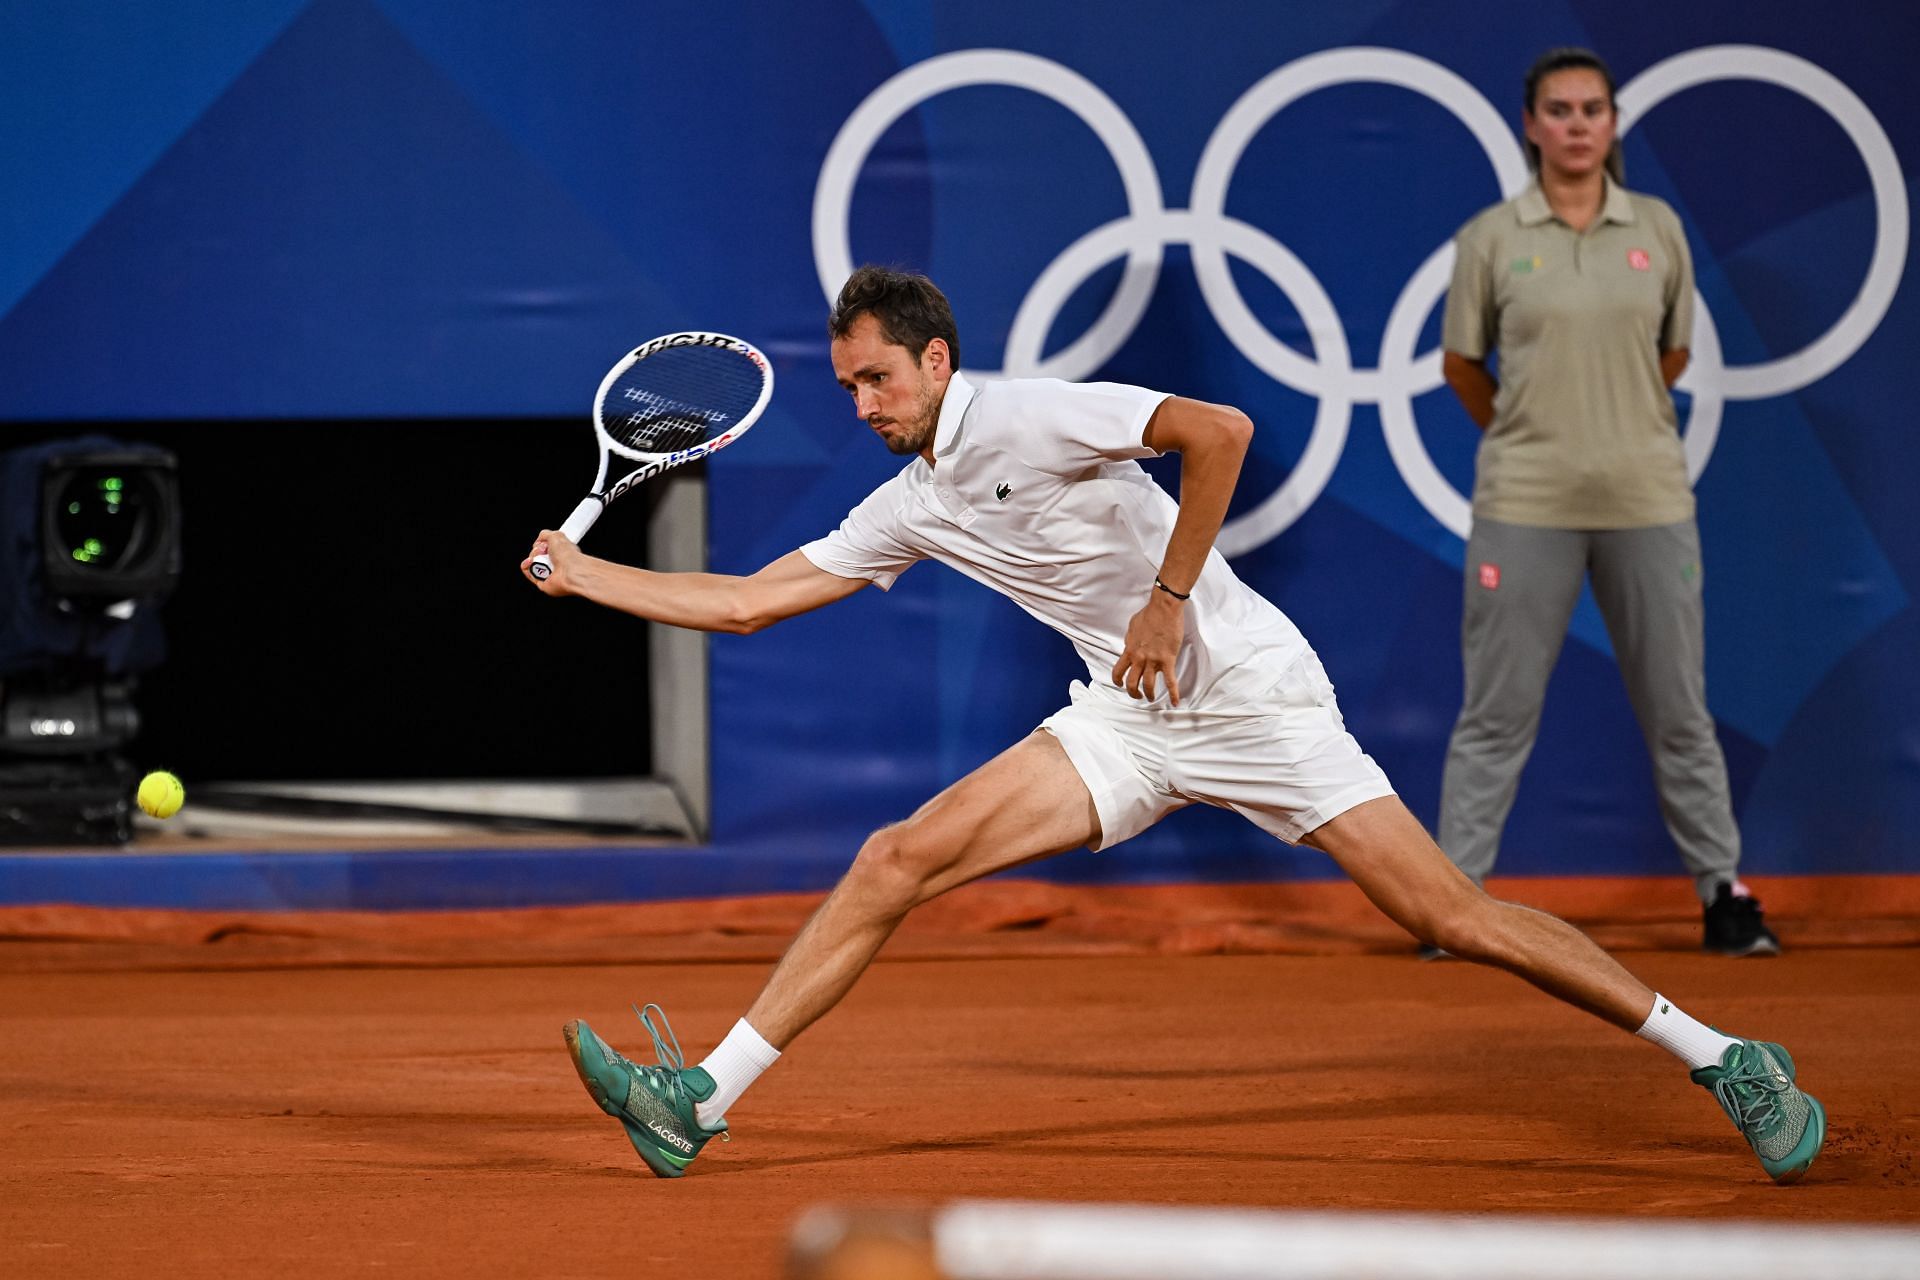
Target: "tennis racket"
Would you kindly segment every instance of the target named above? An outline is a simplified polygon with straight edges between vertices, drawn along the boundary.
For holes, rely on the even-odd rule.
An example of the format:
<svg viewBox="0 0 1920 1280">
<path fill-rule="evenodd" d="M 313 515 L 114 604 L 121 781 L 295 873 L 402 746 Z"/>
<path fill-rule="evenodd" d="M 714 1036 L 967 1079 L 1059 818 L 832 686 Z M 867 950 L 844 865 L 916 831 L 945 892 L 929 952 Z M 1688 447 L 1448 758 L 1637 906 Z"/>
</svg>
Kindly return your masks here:
<svg viewBox="0 0 1920 1280">
<path fill-rule="evenodd" d="M 773 382 L 771 366 L 759 349 L 740 339 L 711 332 L 681 332 L 658 337 L 637 347 L 610 370 L 601 383 L 594 401 L 593 427 L 600 450 L 599 466 L 590 491 L 559 529 L 577 544 L 609 504 L 638 484 L 682 464 L 706 457 L 738 439 L 756 422 L 770 400 Z M 528 567 L 534 577 L 544 581 L 553 570 L 550 558 L 542 553 Z M 626 472 L 609 485 L 608 476 Z"/>
</svg>

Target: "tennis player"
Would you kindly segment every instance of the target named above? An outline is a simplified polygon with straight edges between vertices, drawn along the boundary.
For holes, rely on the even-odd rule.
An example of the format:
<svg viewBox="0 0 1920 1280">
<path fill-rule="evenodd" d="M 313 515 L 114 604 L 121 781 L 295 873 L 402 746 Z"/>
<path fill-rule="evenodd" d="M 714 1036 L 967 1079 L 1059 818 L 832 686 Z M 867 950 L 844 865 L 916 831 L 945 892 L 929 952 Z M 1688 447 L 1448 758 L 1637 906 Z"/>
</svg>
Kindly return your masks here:
<svg viewBox="0 0 1920 1280">
<path fill-rule="evenodd" d="M 1420 940 L 1516 974 L 1547 992 L 1670 1050 L 1711 1090 L 1777 1181 L 1804 1173 L 1824 1141 L 1824 1110 L 1794 1085 L 1794 1063 L 1778 1044 L 1722 1036 L 1639 982 L 1580 932 L 1550 915 L 1489 897 L 1443 854 L 1346 729 L 1322 663 L 1287 616 L 1239 580 L 1214 546 L 1252 434 L 1239 410 L 1124 385 L 1017 379 L 976 385 L 958 372 L 959 340 L 947 298 L 925 277 L 864 266 L 848 279 L 829 318 L 832 368 L 865 425 L 909 464 L 860 503 L 835 531 L 746 576 L 653 572 L 590 558 L 555 531 L 541 532 L 521 570 L 547 595 L 576 595 L 658 623 L 744 635 L 895 579 L 918 560 L 936 559 L 1002 593 L 1071 641 L 1089 668 L 1063 707 L 1017 744 L 864 842 L 841 881 L 798 934 L 751 1006 L 709 1057 L 689 1068 L 658 1006 L 643 1011 L 659 1065 L 634 1064 L 578 1021 L 565 1034 L 581 1080 L 656 1175 L 680 1176 L 712 1137 L 727 1134 L 726 1112 L 797 1036 L 842 999 L 910 909 L 993 872 L 1079 847 L 1110 848 L 1194 802 L 1231 808 L 1280 840 L 1321 849 L 1391 918 Z M 1172 450 L 1183 456 L 1177 503 L 1136 462 Z M 543 582 L 526 571 L 543 551 L 554 567 Z"/>
</svg>

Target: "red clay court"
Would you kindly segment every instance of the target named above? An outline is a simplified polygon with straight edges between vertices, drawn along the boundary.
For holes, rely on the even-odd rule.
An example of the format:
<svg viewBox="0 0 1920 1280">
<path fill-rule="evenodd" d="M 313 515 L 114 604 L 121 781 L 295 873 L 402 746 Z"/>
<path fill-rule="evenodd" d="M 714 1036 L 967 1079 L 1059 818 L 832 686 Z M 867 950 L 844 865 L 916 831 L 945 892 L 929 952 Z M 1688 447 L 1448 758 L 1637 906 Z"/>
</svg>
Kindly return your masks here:
<svg viewBox="0 0 1920 1280">
<path fill-rule="evenodd" d="M 1647 907 L 1676 897 L 1654 881 L 1533 881 L 1494 886 L 1580 922 L 1655 987 L 1723 1026 L 1787 1043 L 1832 1118 L 1827 1149 L 1800 1185 L 1771 1186 L 1721 1112 L 1664 1054 L 1490 970 L 1423 962 L 1346 884 L 1093 890 L 1004 881 L 972 886 L 914 916 L 844 1006 L 806 1034 L 734 1112 L 734 1142 L 711 1145 L 687 1179 L 656 1181 L 582 1091 L 561 1045 L 561 1023 L 579 1015 L 635 1057 L 648 1045 L 628 1002 L 662 1002 L 691 1057 L 718 1040 L 813 897 L 493 913 L 262 915 L 23 908 L 0 912 L 0 1009 L 7 1049 L 0 1067 L 1 1269 L 11 1274 L 170 1275 L 781 1275 L 794 1220 L 815 1204 L 930 1206 L 958 1198 L 1892 1224 L 1920 1221 L 1920 999 L 1914 998 L 1920 903 L 1907 880 L 1800 880 L 1768 885 L 1770 912 L 1794 947 L 1778 960 L 1738 962 L 1698 955 L 1692 914 Z"/>
</svg>

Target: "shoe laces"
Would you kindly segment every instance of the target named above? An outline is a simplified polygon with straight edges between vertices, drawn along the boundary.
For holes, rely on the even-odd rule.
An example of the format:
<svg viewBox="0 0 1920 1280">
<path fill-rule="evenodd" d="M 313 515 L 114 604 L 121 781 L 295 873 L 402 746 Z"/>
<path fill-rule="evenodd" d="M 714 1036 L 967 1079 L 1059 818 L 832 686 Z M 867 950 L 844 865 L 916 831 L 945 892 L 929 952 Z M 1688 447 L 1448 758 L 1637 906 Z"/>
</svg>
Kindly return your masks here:
<svg viewBox="0 0 1920 1280">
<path fill-rule="evenodd" d="M 1772 1063 L 1770 1056 L 1761 1051 L 1741 1054 L 1741 1065 L 1731 1070 L 1712 1086 L 1717 1099 L 1743 1133 L 1765 1132 L 1778 1123 L 1782 1117 L 1782 1099 L 1795 1088 Z"/>
<path fill-rule="evenodd" d="M 643 1009 L 635 1007 L 635 1012 L 652 1039 L 659 1065 L 669 1070 L 677 1080 L 679 1071 L 684 1070 L 684 1058 L 676 1036 L 663 1010 L 656 1004 L 650 1003 Z M 658 1015 L 659 1021 L 657 1027 L 651 1015 Z"/>
<path fill-rule="evenodd" d="M 697 1119 L 697 1101 L 688 1093 L 681 1074 L 685 1069 L 684 1056 L 676 1036 L 662 1008 L 653 1002 L 642 1008 L 634 1007 L 639 1020 L 652 1039 L 658 1064 L 648 1068 L 629 1063 L 635 1070 L 646 1072 L 651 1078 L 661 1082 L 675 1104 Z M 731 1134 L 723 1129 L 720 1134 L 723 1141 L 731 1142 Z M 653 1019 L 657 1014 L 658 1024 Z"/>
</svg>

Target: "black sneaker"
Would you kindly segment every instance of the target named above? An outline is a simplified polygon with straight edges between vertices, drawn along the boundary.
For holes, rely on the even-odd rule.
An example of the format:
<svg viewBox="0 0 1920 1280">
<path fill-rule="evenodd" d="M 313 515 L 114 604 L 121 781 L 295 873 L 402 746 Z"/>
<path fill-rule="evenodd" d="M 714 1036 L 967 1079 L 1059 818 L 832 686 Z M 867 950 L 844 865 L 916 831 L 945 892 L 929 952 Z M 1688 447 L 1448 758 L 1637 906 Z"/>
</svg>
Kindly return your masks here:
<svg viewBox="0 0 1920 1280">
<path fill-rule="evenodd" d="M 1717 886 L 1714 899 L 1704 908 L 1704 934 L 1703 949 L 1709 952 L 1736 957 L 1777 955 L 1781 950 L 1780 942 L 1767 926 L 1759 900 L 1744 892 L 1736 892 L 1733 884 L 1723 882 Z"/>
</svg>

